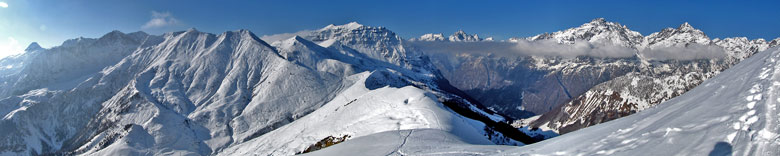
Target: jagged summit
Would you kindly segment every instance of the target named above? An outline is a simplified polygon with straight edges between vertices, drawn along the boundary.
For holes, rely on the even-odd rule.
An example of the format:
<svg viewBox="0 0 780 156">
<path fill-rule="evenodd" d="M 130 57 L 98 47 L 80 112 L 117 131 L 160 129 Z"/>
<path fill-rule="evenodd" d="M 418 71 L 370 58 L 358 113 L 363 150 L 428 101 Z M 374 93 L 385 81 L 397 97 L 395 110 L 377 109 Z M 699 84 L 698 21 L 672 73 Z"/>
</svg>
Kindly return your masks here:
<svg viewBox="0 0 780 156">
<path fill-rule="evenodd" d="M 410 39 L 410 41 L 441 41 L 460 42 L 471 42 L 488 41 L 492 41 L 492 37 L 489 37 L 489 39 L 484 39 L 480 38 L 477 34 L 471 35 L 462 30 L 459 30 L 454 33 L 446 38 L 445 38 L 443 34 L 440 33 L 434 34 L 433 33 L 425 34 L 417 38 Z"/>
<path fill-rule="evenodd" d="M 591 23 L 606 24 L 607 22 L 605 18 L 598 18 L 591 20 L 590 24 Z"/>
<path fill-rule="evenodd" d="M 665 28 L 659 32 L 653 33 L 645 37 L 647 41 L 647 47 L 651 48 L 668 47 L 675 47 L 686 46 L 692 43 L 704 45 L 710 44 L 711 42 L 710 38 L 703 32 L 691 26 L 688 22 L 685 22 L 676 28 Z"/>
<path fill-rule="evenodd" d="M 311 41 L 307 40 L 302 37 L 298 35 L 294 35 L 296 36 L 291 37 L 288 39 L 275 42 L 271 44 L 273 46 L 284 50 L 288 49 L 292 49 L 295 46 L 301 46 L 309 48 L 317 47 L 315 48 L 324 48 Z"/>
<path fill-rule="evenodd" d="M 343 25 L 337 25 L 331 24 L 321 29 L 321 30 L 332 29 L 349 29 L 347 30 L 357 29 L 365 26 L 354 21 Z"/>
<path fill-rule="evenodd" d="M 684 23 L 680 25 L 677 29 L 680 30 L 694 30 L 696 29 L 692 27 L 688 22 L 684 22 Z"/>
<path fill-rule="evenodd" d="M 773 46 L 778 45 L 780 45 L 780 38 L 777 38 L 773 40 L 768 43 Z"/>
<path fill-rule="evenodd" d="M 581 26 L 551 33 L 546 33 L 527 38 L 527 40 L 537 41 L 538 40 L 554 40 L 560 43 L 569 44 L 573 44 L 577 41 L 596 42 L 621 46 L 635 48 L 642 43 L 643 37 L 640 33 L 629 29 L 624 25 L 618 23 L 606 21 L 604 18 L 596 18 L 587 23 L 581 25 Z"/>
<path fill-rule="evenodd" d="M 448 39 L 444 37 L 445 36 L 441 33 L 432 34 L 434 33 L 428 33 L 423 35 L 418 38 L 413 38 L 409 40 L 414 41 L 448 41 Z"/>
<path fill-rule="evenodd" d="M 115 46 L 134 45 L 140 43 L 145 36 L 132 36 L 124 33 L 118 30 L 114 30 L 104 35 L 96 40 L 94 44 L 97 44 L 105 46 Z"/>
<path fill-rule="evenodd" d="M 26 51 L 32 51 L 40 49 L 44 49 L 36 42 L 32 42 L 25 50 Z"/>
<path fill-rule="evenodd" d="M 239 35 L 240 35 L 242 39 L 250 39 L 261 43 L 266 44 L 268 43 L 264 43 L 266 42 L 262 40 L 254 34 L 254 33 L 247 29 L 238 29 L 240 30 L 230 31 L 225 32 L 226 34 Z"/>
<path fill-rule="evenodd" d="M 114 37 L 121 36 L 126 35 L 126 34 L 118 30 L 114 30 L 106 34 L 99 38 Z"/>
<path fill-rule="evenodd" d="M 459 41 L 466 42 L 472 42 L 481 41 L 481 40 L 477 34 L 471 35 L 468 34 L 462 30 L 459 30 L 453 34 L 449 36 L 449 40 L 452 41 L 461 42 Z"/>
</svg>

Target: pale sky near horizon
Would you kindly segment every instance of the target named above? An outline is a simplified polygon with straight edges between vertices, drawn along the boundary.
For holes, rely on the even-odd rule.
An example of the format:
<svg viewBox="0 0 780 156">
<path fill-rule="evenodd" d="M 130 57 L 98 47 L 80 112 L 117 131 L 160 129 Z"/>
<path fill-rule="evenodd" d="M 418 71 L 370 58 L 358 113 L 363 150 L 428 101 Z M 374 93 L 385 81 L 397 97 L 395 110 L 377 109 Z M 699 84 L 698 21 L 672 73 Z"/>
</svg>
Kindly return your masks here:
<svg viewBox="0 0 780 156">
<path fill-rule="evenodd" d="M 353 21 L 372 26 L 384 26 L 405 38 L 415 37 L 427 33 L 437 33 L 450 34 L 458 30 L 494 37 L 499 40 L 514 37 L 525 37 L 546 32 L 551 32 L 578 26 L 595 18 L 603 17 L 610 21 L 621 23 L 645 35 L 669 27 L 676 27 L 684 22 L 689 22 L 712 38 L 739 37 L 774 39 L 780 36 L 780 21 L 776 17 L 780 14 L 779 1 L 675 1 L 671 0 L 637 1 L 604 0 L 596 1 L 557 0 L 549 1 L 474 1 L 463 0 L 447 1 L 423 0 L 377 1 L 342 0 L 326 1 L 309 0 L 299 1 L 197 1 L 173 0 L 164 1 L 142 0 L 127 1 L 113 0 L 84 0 L 62 1 L 27 0 L 0 0 L 0 57 L 19 53 L 32 42 L 38 42 L 46 48 L 61 44 L 64 40 L 82 36 L 95 38 L 116 29 L 125 32 L 143 31 L 153 34 L 196 28 L 201 31 L 216 33 L 247 28 L 259 36 L 315 29 L 331 24 L 343 24 Z"/>
</svg>

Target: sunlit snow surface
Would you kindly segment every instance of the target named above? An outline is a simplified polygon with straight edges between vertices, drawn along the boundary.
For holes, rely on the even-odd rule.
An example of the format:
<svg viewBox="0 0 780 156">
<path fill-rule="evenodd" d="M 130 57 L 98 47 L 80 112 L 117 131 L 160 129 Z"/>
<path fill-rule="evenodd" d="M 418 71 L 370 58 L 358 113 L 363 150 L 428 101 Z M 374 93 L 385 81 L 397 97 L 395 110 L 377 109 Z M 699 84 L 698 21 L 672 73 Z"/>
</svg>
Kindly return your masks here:
<svg viewBox="0 0 780 156">
<path fill-rule="evenodd" d="M 499 150 L 503 146 L 470 146 L 466 143 L 455 141 L 443 143 L 429 137 L 411 137 L 404 139 L 418 143 L 403 145 L 411 147 L 396 147 L 392 154 L 386 149 L 373 147 L 397 141 L 390 139 L 358 142 L 363 146 L 355 146 L 356 142 L 369 139 L 358 138 L 312 154 L 329 154 L 337 151 L 341 154 L 382 155 L 388 154 L 403 155 L 438 155 L 437 153 L 423 150 L 411 150 L 423 147 L 430 148 L 431 150 L 445 148 L 462 153 L 469 151 L 481 154 L 491 154 L 483 151 L 492 151 L 496 155 L 667 155 L 724 155 L 728 154 L 739 155 L 780 155 L 779 125 L 780 115 L 777 110 L 777 104 L 780 100 L 778 92 L 780 85 L 780 51 L 774 48 L 758 54 L 727 70 L 687 93 L 657 106 L 633 115 L 573 132 L 565 135 L 533 144 L 504 151 Z M 385 133 L 373 135 L 368 137 L 390 137 Z M 452 149 L 453 146 L 464 147 Z"/>
<path fill-rule="evenodd" d="M 354 85 L 347 89 L 321 108 L 298 120 L 250 141 L 224 150 L 220 155 L 291 155 L 303 150 L 314 143 L 329 136 L 339 137 L 346 135 L 354 138 L 385 131 L 416 129 L 431 129 L 440 130 L 456 134 L 463 139 L 476 144 L 493 144 L 482 136 L 480 131 L 468 123 L 475 121 L 456 115 L 445 109 L 443 105 L 437 101 L 435 96 L 428 92 L 411 86 L 400 88 L 384 87 L 373 90 L 366 88 L 366 79 L 375 75 L 367 72 L 351 77 L 359 79 Z"/>
</svg>

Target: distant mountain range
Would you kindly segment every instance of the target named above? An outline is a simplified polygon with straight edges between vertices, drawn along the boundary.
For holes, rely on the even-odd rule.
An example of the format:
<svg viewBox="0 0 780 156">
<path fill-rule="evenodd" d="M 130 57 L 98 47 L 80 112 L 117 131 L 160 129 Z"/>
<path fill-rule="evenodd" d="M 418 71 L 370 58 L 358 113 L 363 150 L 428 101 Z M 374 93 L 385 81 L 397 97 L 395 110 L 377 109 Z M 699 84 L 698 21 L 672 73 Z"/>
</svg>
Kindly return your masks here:
<svg viewBox="0 0 780 156">
<path fill-rule="evenodd" d="M 213 34 L 192 29 L 156 35 L 141 32 L 127 33 L 113 31 L 99 38 L 75 38 L 47 50 L 33 42 L 22 54 L 0 59 L 0 134 L 0 155 L 288 155 L 311 152 L 339 143 L 366 137 L 393 138 L 402 142 L 393 152 L 399 154 L 408 139 L 444 137 L 441 145 L 471 147 L 496 144 L 509 145 L 524 145 L 639 112 L 683 94 L 724 70 L 757 53 L 778 45 L 780 39 L 771 40 L 738 38 L 711 39 L 687 23 L 646 36 L 630 30 L 625 26 L 599 18 L 575 28 L 524 38 L 496 41 L 459 31 L 446 38 L 441 34 L 428 34 L 406 41 L 387 28 L 366 26 L 354 22 L 342 25 L 329 25 L 320 29 L 273 36 L 279 39 L 269 43 L 245 29 Z M 458 45 L 485 50 L 470 53 L 450 52 L 429 52 L 415 45 L 430 44 Z M 552 54 L 528 52 L 534 49 L 520 49 L 521 54 L 491 52 L 494 46 L 508 46 L 510 50 L 519 45 L 560 47 Z M 482 151 L 508 150 L 507 145 Z M 564 54 L 585 48 L 588 53 Z M 620 52 L 614 56 L 607 52 Z"/>
<path fill-rule="evenodd" d="M 443 34 L 440 33 L 436 34 L 431 33 L 422 35 L 422 36 L 418 38 L 413 38 L 409 40 L 411 41 L 438 41 L 459 42 L 472 42 L 489 41 L 493 41 L 492 37 L 485 38 L 481 38 L 476 34 L 472 35 L 468 34 L 462 30 L 460 30 L 445 38 Z"/>
<path fill-rule="evenodd" d="M 478 53 L 467 53 L 451 54 L 433 53 L 431 57 L 434 63 L 450 82 L 490 109 L 518 120 L 515 126 L 526 126 L 530 129 L 539 128 L 560 133 L 565 133 L 635 113 L 682 94 L 723 70 L 759 52 L 780 44 L 780 38 L 770 41 L 762 39 L 749 40 L 743 37 L 719 39 L 711 39 L 701 31 L 685 23 L 676 28 L 667 28 L 647 36 L 631 30 L 625 26 L 599 18 L 575 28 L 523 38 L 513 38 L 506 42 L 531 42 L 552 41 L 563 45 L 584 46 L 614 46 L 627 48 L 633 56 L 625 57 L 605 57 L 583 56 L 572 57 L 550 56 L 508 56 L 490 55 L 489 51 Z M 716 57 L 684 58 L 692 55 L 700 55 L 700 51 L 722 51 L 722 55 Z M 660 53 L 674 57 L 663 59 L 652 56 Z M 585 42 L 588 45 L 577 45 Z"/>
</svg>

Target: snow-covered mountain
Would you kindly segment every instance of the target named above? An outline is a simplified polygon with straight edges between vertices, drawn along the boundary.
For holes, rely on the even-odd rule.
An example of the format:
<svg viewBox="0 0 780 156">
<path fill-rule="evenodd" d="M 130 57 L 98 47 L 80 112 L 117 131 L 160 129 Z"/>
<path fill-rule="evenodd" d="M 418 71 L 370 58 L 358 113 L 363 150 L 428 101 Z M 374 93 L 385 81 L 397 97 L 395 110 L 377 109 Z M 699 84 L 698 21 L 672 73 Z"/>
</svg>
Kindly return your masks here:
<svg viewBox="0 0 780 156">
<path fill-rule="evenodd" d="M 458 42 L 472 42 L 489 41 L 493 41 L 493 37 L 484 38 L 480 38 L 477 34 L 473 34 L 473 35 L 468 34 L 462 30 L 460 30 L 445 38 L 443 34 L 439 33 L 435 34 L 431 33 L 422 35 L 418 38 L 413 38 L 409 40 L 412 41 L 439 41 Z"/>
<path fill-rule="evenodd" d="M 62 45 L 46 49 L 33 42 L 23 54 L 0 59 L 0 134 L 0 155 L 289 155 L 324 149 L 320 154 L 340 154 L 345 147 L 371 152 L 378 150 L 391 154 L 489 154 L 512 148 L 492 144 L 521 145 L 551 137 L 547 134 L 569 132 L 639 112 L 680 95 L 746 58 L 780 44 L 780 39 L 771 40 L 739 38 L 709 39 L 705 34 L 686 23 L 676 28 L 668 28 L 645 37 L 617 23 L 596 19 L 579 27 L 517 40 L 517 44 L 550 41 L 557 45 L 617 46 L 633 55 L 629 57 L 565 56 L 508 56 L 477 53 L 428 55 L 384 27 L 365 26 L 355 22 L 298 32 L 268 44 L 246 29 L 213 34 L 192 29 L 152 36 L 143 32 L 125 33 L 114 31 L 99 38 L 78 38 L 65 41 Z M 496 45 L 476 36 L 459 31 L 447 38 L 440 34 L 425 35 L 416 41 L 447 41 L 442 45 L 455 44 Z M 670 52 L 693 53 L 698 49 L 722 51 L 722 55 L 669 59 Z M 516 121 L 520 129 L 508 125 L 514 119 L 525 119 Z M 377 138 L 391 142 L 371 142 Z M 749 113 L 742 125 L 755 113 Z M 324 148 L 344 141 L 332 148 Z"/>
<path fill-rule="evenodd" d="M 705 45 L 710 44 L 711 40 L 702 31 L 694 28 L 689 23 L 685 22 L 676 28 L 666 28 L 658 32 L 649 35 L 645 37 L 646 43 L 645 44 L 650 48 L 675 47 L 682 47 L 686 46 L 690 44 L 698 44 Z"/>
<path fill-rule="evenodd" d="M 317 155 L 338 154 L 387 155 L 394 154 L 417 155 L 435 155 L 445 153 L 455 155 L 468 155 L 472 154 L 489 155 L 703 155 L 779 155 L 778 139 L 780 128 L 777 94 L 776 90 L 780 88 L 780 49 L 773 48 L 748 59 L 710 79 L 685 94 L 633 115 L 587 128 L 558 137 L 533 144 L 515 148 L 466 142 L 468 139 L 456 137 L 446 140 L 451 133 L 432 130 L 421 131 L 417 134 L 413 131 L 386 132 L 355 139 L 312 154 Z M 402 138 L 403 142 L 399 143 L 396 138 Z"/>
<path fill-rule="evenodd" d="M 586 23 L 578 27 L 551 33 L 546 33 L 526 38 L 526 40 L 536 41 L 541 40 L 554 40 L 560 43 L 571 44 L 582 41 L 587 42 L 605 44 L 634 48 L 639 48 L 644 41 L 644 37 L 638 32 L 630 30 L 624 25 L 618 23 L 606 21 L 604 18 L 597 18 L 588 23 Z"/>
<path fill-rule="evenodd" d="M 762 39 L 748 40 L 743 37 L 710 40 L 706 35 L 699 30 L 693 28 L 687 22 L 675 29 L 667 28 L 658 33 L 654 33 L 646 37 L 649 43 L 647 50 L 675 47 L 710 46 L 723 50 L 726 54 L 722 58 L 710 59 L 653 61 L 636 65 L 638 70 L 597 85 L 550 112 L 546 113 L 532 123 L 532 127 L 542 127 L 565 133 L 635 113 L 682 94 L 700 84 L 707 79 L 752 55 L 774 46 L 767 43 Z"/>
<path fill-rule="evenodd" d="M 194 154 L 198 155 L 244 153 L 286 155 L 302 152 L 310 148 L 322 148 L 316 143 L 328 140 L 328 136 L 353 138 L 389 130 L 433 128 L 475 137 L 491 143 L 514 144 L 530 143 L 531 138 L 510 128 L 505 119 L 470 103 L 468 98 L 449 85 L 421 52 L 407 50 L 401 38 L 385 28 L 365 26 L 353 22 L 345 25 L 332 25 L 269 44 L 263 41 L 247 30 L 230 31 L 219 34 L 204 33 L 193 29 L 156 36 L 140 32 L 127 34 L 115 31 L 96 39 L 80 38 L 69 40 L 54 48 L 44 49 L 31 45 L 26 53 L 0 61 L 4 65 L 13 65 L 3 71 L 0 102 L 0 132 L 7 134 L 0 142 L 0 155 L 71 154 L 100 155 L 121 155 Z M 327 121 L 333 124 L 323 124 L 318 121 Z M 462 112 L 470 113 L 467 118 Z"/>
<path fill-rule="evenodd" d="M 427 34 L 425 34 L 419 37 L 420 38 L 415 38 L 409 39 L 412 41 L 450 41 L 449 38 L 445 38 L 443 34 L 439 33 L 435 34 L 431 33 Z"/>
<path fill-rule="evenodd" d="M 559 153 L 565 155 L 577 154 L 592 155 L 604 154 L 613 155 L 693 155 L 707 153 L 711 155 L 778 155 L 777 133 L 780 129 L 778 122 L 777 103 L 777 92 L 780 73 L 778 62 L 780 55 L 778 48 L 773 48 L 748 59 L 712 78 L 687 93 L 652 108 L 630 116 L 584 129 L 512 151 L 511 154 L 533 153 L 546 154 Z"/>
<path fill-rule="evenodd" d="M 548 33 L 514 41 L 519 44 L 541 42 L 551 40 L 562 45 L 587 46 L 617 45 L 628 48 L 628 53 L 633 53 L 635 57 L 607 57 L 579 56 L 575 57 L 491 55 L 489 51 L 483 53 L 443 54 L 432 54 L 432 60 L 446 78 L 454 85 L 482 103 L 485 107 L 519 120 L 517 126 L 529 126 L 565 133 L 635 113 L 659 103 L 680 95 L 727 68 L 754 54 L 777 45 L 762 39 L 749 40 L 743 37 L 719 39 L 711 39 L 701 31 L 685 23 L 676 28 L 667 28 L 646 37 L 629 29 L 625 26 L 599 18 L 578 27 L 552 33 Z M 525 119 L 533 115 L 543 115 L 540 117 Z M 699 58 L 689 56 L 705 55 Z"/>
</svg>

